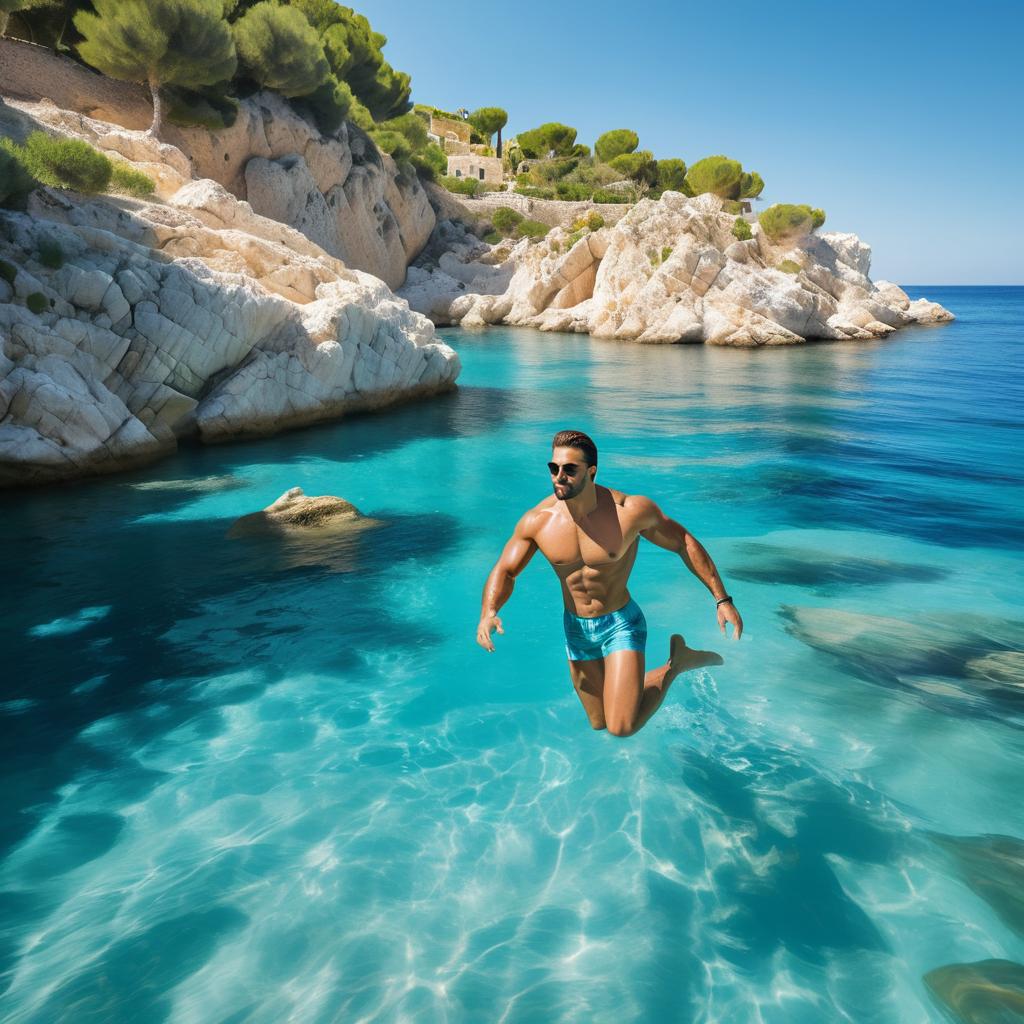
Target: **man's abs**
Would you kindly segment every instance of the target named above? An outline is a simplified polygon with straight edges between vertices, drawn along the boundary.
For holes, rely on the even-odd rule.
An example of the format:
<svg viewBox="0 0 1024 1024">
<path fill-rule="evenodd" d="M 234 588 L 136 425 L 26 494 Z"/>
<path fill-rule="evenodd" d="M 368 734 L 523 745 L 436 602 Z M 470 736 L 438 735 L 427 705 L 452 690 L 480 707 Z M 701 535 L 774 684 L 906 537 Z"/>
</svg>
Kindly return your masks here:
<svg viewBox="0 0 1024 1024">
<path fill-rule="evenodd" d="M 619 559 L 594 565 L 588 564 L 581 560 L 576 564 L 570 565 L 551 563 L 562 584 L 564 608 L 572 614 L 583 617 L 595 617 L 617 611 L 629 602 L 628 579 L 636 557 L 637 545 L 635 540 Z"/>
</svg>

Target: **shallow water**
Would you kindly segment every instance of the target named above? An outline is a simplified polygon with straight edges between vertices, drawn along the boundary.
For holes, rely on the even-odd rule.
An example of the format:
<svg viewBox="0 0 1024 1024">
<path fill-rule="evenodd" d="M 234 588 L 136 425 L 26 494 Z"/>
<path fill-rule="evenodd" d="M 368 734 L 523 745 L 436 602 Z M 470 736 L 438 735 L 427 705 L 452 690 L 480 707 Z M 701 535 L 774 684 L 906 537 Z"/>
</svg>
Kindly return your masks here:
<svg viewBox="0 0 1024 1024">
<path fill-rule="evenodd" d="M 144 472 L 2 498 L 3 657 L 0 834 L 0 1018 L 13 1022 L 660 1022 L 915 1024 L 942 1020 L 943 985 L 981 960 L 1024 962 L 1024 519 L 1023 289 L 914 288 L 957 312 L 956 324 L 904 331 L 893 340 L 749 352 L 696 347 L 647 348 L 518 330 L 449 334 L 465 362 L 459 393 L 440 400 L 252 443 L 188 450 Z M 547 442 L 557 427 L 588 429 L 601 445 L 601 482 L 652 496 L 709 547 L 747 623 L 742 642 L 721 639 L 708 593 L 669 553 L 645 546 L 632 581 L 651 628 L 648 664 L 659 662 L 673 630 L 726 655 L 725 666 L 681 677 L 649 727 L 627 741 L 591 731 L 566 676 L 556 580 L 538 557 L 518 582 L 494 656 L 473 644 L 482 581 L 520 513 L 547 491 Z M 232 521 L 293 487 L 344 496 L 383 524 L 353 538 L 312 543 L 225 537 Z M 961 1020 L 1018 1020 L 981 1000 L 961 1002 Z M 1012 995 L 1024 968 L 997 974 Z"/>
</svg>

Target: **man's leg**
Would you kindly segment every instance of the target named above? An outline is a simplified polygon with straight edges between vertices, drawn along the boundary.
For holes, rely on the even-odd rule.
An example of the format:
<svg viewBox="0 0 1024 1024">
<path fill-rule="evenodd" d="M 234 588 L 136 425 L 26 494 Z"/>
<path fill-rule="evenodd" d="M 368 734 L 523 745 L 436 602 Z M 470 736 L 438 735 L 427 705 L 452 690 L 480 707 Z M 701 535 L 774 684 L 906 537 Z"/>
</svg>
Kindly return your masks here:
<svg viewBox="0 0 1024 1024">
<path fill-rule="evenodd" d="M 604 715 L 609 732 L 617 736 L 629 736 L 640 730 L 653 715 L 662 702 L 672 682 L 682 672 L 703 666 L 723 664 L 723 659 L 716 652 L 695 650 L 687 647 L 682 636 L 677 634 L 671 637 L 669 662 L 644 674 L 645 657 L 643 652 L 628 650 L 614 651 L 605 657 L 603 697 Z"/>
<path fill-rule="evenodd" d="M 598 730 L 606 728 L 606 724 L 603 704 L 604 664 L 602 659 L 583 661 L 569 661 L 569 669 L 573 684 L 593 729 Z"/>
</svg>

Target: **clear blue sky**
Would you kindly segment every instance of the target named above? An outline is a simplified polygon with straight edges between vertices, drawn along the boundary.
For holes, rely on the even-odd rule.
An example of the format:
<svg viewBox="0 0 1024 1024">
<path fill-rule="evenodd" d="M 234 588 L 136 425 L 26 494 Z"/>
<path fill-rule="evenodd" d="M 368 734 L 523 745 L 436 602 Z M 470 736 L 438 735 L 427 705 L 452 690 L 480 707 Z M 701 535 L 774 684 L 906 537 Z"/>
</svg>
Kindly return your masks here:
<svg viewBox="0 0 1024 1024">
<path fill-rule="evenodd" d="M 722 152 L 763 175 L 765 202 L 807 202 L 827 210 L 826 231 L 853 231 L 873 247 L 872 276 L 907 284 L 1024 284 L 1024 250 L 1019 237 L 1024 141 L 1024 2 L 810 2 L 702 4 L 512 0 L 449 0 L 437 5 L 408 0 L 347 0 L 389 38 L 385 53 L 392 65 L 412 75 L 414 100 L 447 109 L 493 105 L 509 110 L 508 136 L 552 119 L 578 127 L 578 140 L 589 145 L 607 128 L 632 127 L 656 157 L 680 156 L 688 162 Z"/>
</svg>

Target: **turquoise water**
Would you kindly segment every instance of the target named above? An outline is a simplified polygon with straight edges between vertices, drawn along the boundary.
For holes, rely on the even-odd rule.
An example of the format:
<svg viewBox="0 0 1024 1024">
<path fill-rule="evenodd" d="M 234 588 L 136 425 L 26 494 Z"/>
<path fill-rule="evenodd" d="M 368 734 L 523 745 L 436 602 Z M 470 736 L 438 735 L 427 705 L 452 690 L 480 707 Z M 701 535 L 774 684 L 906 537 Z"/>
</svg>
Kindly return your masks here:
<svg viewBox="0 0 1024 1024">
<path fill-rule="evenodd" d="M 248 444 L 188 449 L 144 472 L 1 498 L 4 579 L 0 856 L 0 1018 L 12 1022 L 725 1022 L 903 1024 L 946 1020 L 923 975 L 938 968 L 998 958 L 1024 964 L 1024 640 L 1023 289 L 917 289 L 960 315 L 954 325 L 904 331 L 893 340 L 762 351 L 640 347 L 518 330 L 449 334 L 466 367 L 455 396 Z M 645 545 L 631 586 L 651 626 L 648 664 L 657 664 L 672 630 L 725 655 L 725 666 L 681 677 L 650 726 L 630 740 L 592 731 L 567 679 L 556 578 L 538 557 L 519 580 L 494 656 L 473 644 L 483 579 L 520 513 L 546 493 L 549 436 L 567 424 L 590 430 L 602 448 L 599 481 L 653 497 L 707 545 L 747 624 L 740 643 L 719 636 L 709 595 L 672 555 Z M 345 497 L 383 524 L 346 541 L 311 543 L 225 538 L 232 521 L 293 487 Z"/>
</svg>

